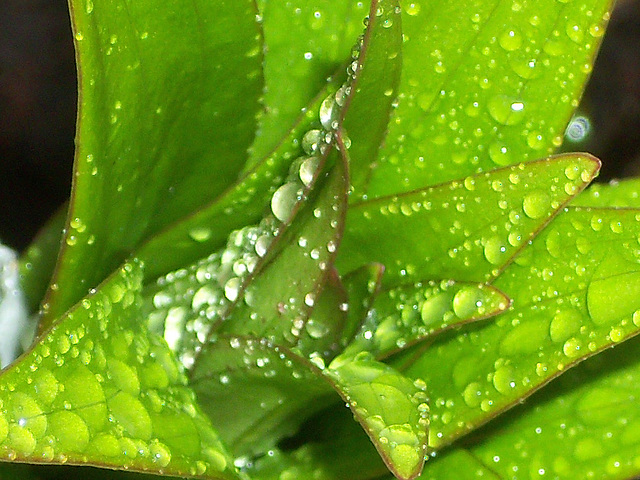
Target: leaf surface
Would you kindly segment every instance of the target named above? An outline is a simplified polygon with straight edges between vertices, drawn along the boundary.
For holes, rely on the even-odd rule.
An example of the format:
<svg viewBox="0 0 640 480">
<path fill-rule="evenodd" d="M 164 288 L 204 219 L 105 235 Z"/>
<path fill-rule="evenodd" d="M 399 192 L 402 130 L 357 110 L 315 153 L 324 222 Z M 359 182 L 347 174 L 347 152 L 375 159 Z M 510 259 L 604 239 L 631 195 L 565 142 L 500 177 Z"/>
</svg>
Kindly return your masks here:
<svg viewBox="0 0 640 480">
<path fill-rule="evenodd" d="M 398 102 L 384 146 L 366 187 L 360 191 L 370 198 L 410 191 L 490 169 L 546 156 L 560 145 L 565 126 L 578 103 L 582 86 L 592 67 L 592 62 L 608 19 L 611 2 L 596 0 L 563 3 L 555 0 L 545 0 L 528 3 L 499 1 L 448 2 L 444 5 L 419 0 L 414 2 L 403 2 L 403 70 Z"/>
<path fill-rule="evenodd" d="M 638 234 L 637 210 L 571 208 L 564 212 L 524 250 L 493 284 L 509 294 L 513 301 L 511 309 L 486 325 L 463 332 L 442 337 L 409 368 L 407 374 L 414 374 L 428 382 L 433 397 L 431 446 L 438 448 L 473 429 L 524 398 L 576 363 L 638 333 L 640 322 L 638 283 L 640 263 L 636 246 Z"/>
<path fill-rule="evenodd" d="M 389 119 L 396 96 L 402 70 L 402 41 L 401 10 L 397 1 L 382 0 L 373 2 L 368 20 L 368 27 L 362 40 L 362 47 L 356 60 L 348 67 L 356 73 L 356 80 L 347 99 L 347 104 L 340 127 L 346 132 L 351 142 L 350 155 L 350 175 L 353 192 L 357 194 L 368 178 L 372 164 L 378 156 L 378 152 L 386 135 Z"/>
<path fill-rule="evenodd" d="M 206 417 L 201 413 L 184 375 L 164 342 L 148 332 L 138 319 L 142 273 L 139 262 L 133 261 L 114 273 L 98 290 L 87 297 L 40 338 L 30 351 L 2 373 L 0 380 L 0 456 L 6 460 L 48 463 L 88 464 L 114 468 L 217 479 L 238 478 L 229 456 Z"/>
<path fill-rule="evenodd" d="M 451 281 L 444 281 L 396 287 L 382 292 L 377 296 L 360 330 L 354 340 L 341 355 L 350 356 L 362 351 L 367 351 L 379 358 L 388 356 L 448 329 L 496 315 L 505 310 L 510 304 L 510 299 L 498 289 L 482 284 L 468 284 Z"/>
<path fill-rule="evenodd" d="M 422 469 L 426 452 L 429 409 L 426 385 L 418 380 L 413 382 L 385 364 L 377 361 L 369 354 L 365 353 L 357 355 L 351 359 L 342 358 L 334 360 L 324 372 L 351 409 L 355 417 L 365 430 L 387 466 L 400 480 L 416 478 Z"/>
<path fill-rule="evenodd" d="M 264 64 L 265 92 L 263 96 L 264 111 L 261 117 L 258 133 L 252 148 L 249 166 L 258 161 L 272 150 L 279 140 L 285 136 L 289 127 L 299 115 L 301 110 L 324 87 L 327 77 L 332 76 L 338 67 L 349 58 L 354 40 L 362 31 L 362 24 L 370 2 L 348 0 L 337 2 L 333 0 L 317 0 L 313 2 L 283 2 L 262 0 L 258 2 L 266 48 Z"/>
<path fill-rule="evenodd" d="M 293 435 L 301 422 L 327 403 L 327 396 L 331 397 L 331 390 L 325 381 L 298 356 L 269 342 L 265 339 L 223 336 L 213 342 L 202 357 L 190 383 L 197 393 L 203 409 L 228 445 L 232 445 L 234 456 L 261 454 L 274 447 L 276 442 L 287 435 Z"/>
<path fill-rule="evenodd" d="M 87 1 L 75 0 L 71 3 L 79 69 L 80 98 L 74 182 L 64 246 L 57 268 L 54 288 L 50 290 L 44 327 L 80 299 L 104 278 L 146 238 L 215 198 L 236 178 L 247 158 L 246 150 L 253 140 L 262 85 L 260 39 L 253 2 L 249 0 L 212 4 L 197 0 L 186 6 L 176 1 L 159 3 L 151 0 L 135 2 Z"/>
<path fill-rule="evenodd" d="M 338 261 L 338 268 L 344 272 L 370 262 L 377 262 L 386 266 L 383 285 L 390 286 L 408 282 L 451 278 L 460 281 L 483 282 L 496 277 L 515 254 L 524 247 L 564 204 L 585 187 L 598 170 L 599 162 L 587 154 L 569 154 L 501 169 L 468 177 L 464 179 L 397 196 L 385 197 L 354 204 L 349 208 L 344 239 Z"/>
<path fill-rule="evenodd" d="M 491 471 L 496 478 L 512 478 L 513 472 L 518 472 L 523 477 L 550 475 L 558 479 L 589 478 L 631 478 L 638 475 L 637 449 L 640 438 L 638 434 L 640 421 L 635 408 L 640 370 L 640 365 L 637 360 L 640 345 L 637 338 L 587 361 L 564 375 L 551 385 L 534 396 L 530 401 L 501 418 L 458 447 L 429 463 L 421 478 L 431 479 L 456 478 L 449 473 L 459 468 L 461 456 L 474 460 L 470 463 L 471 471 Z"/>
<path fill-rule="evenodd" d="M 572 205 L 576 206 L 595 207 L 613 207 L 622 208 L 627 207 L 636 208 L 640 208 L 640 180 L 633 178 L 619 181 L 613 181 L 608 184 L 593 184 L 573 201 Z"/>
</svg>

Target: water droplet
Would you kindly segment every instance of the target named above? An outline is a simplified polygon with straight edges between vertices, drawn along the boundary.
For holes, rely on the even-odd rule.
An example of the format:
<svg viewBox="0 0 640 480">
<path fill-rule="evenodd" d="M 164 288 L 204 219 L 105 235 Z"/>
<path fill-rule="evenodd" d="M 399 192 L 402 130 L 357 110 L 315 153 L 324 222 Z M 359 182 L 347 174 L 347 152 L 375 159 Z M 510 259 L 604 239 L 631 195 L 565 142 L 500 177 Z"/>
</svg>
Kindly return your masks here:
<svg viewBox="0 0 640 480">
<path fill-rule="evenodd" d="M 462 319 L 469 318 L 475 315 L 482 306 L 482 297 L 483 299 L 482 291 L 476 287 L 464 287 L 456 293 L 453 299 L 453 310 L 456 315 L 457 316 Z"/>
<path fill-rule="evenodd" d="M 552 341 L 557 342 L 563 342 L 576 333 L 580 328 L 582 324 L 582 315 L 576 309 L 565 309 L 557 312 L 551 321 L 549 333 Z"/>
<path fill-rule="evenodd" d="M 485 242 L 484 247 L 484 253 L 485 257 L 491 264 L 496 265 L 500 265 L 506 261 L 508 257 L 508 250 L 507 246 L 501 238 L 496 236 L 489 239 Z"/>
<path fill-rule="evenodd" d="M 156 440 L 154 440 L 149 447 L 149 453 L 153 462 L 161 468 L 168 466 L 171 460 L 171 454 L 169 448 L 165 445 Z"/>
<path fill-rule="evenodd" d="M 143 440 L 147 440 L 151 437 L 152 431 L 152 425 L 151 420 L 147 411 L 139 400 L 130 394 L 121 391 L 115 394 L 113 397 L 107 398 L 107 405 L 110 413 L 118 424 L 121 425 L 125 433 L 131 437 Z"/>
<path fill-rule="evenodd" d="M 275 217 L 282 222 L 285 222 L 290 216 L 296 203 L 300 200 L 302 192 L 300 190 L 300 186 L 295 182 L 288 182 L 281 186 L 274 194 L 271 200 L 271 208 Z"/>
<path fill-rule="evenodd" d="M 579 357 L 582 353 L 582 349 L 583 345 L 581 340 L 577 338 L 573 337 L 565 342 L 563 346 L 563 352 L 567 357 L 572 358 Z"/>
<path fill-rule="evenodd" d="M 419 14 L 421 8 L 419 3 L 413 2 L 406 2 L 408 3 L 404 3 L 404 9 L 407 14 L 411 16 L 415 16 Z"/>
<path fill-rule="evenodd" d="M 574 42 L 580 45 L 582 45 L 584 37 L 584 31 L 581 26 L 574 22 L 569 21 L 566 25 L 566 29 L 565 30 L 568 37 Z"/>
<path fill-rule="evenodd" d="M 623 329 L 622 329 L 618 327 L 614 327 L 610 330 L 609 337 L 612 342 L 613 342 L 617 343 L 623 340 L 625 335 Z"/>
<path fill-rule="evenodd" d="M 57 443 L 57 447 L 64 452 L 83 452 L 89 443 L 90 435 L 87 425 L 81 417 L 75 413 L 68 411 L 53 412 L 49 417 L 49 431 L 56 437 Z"/>
<path fill-rule="evenodd" d="M 501 142 L 493 142 L 489 147 L 489 155 L 492 161 L 498 165 L 504 166 L 508 165 L 512 163 L 512 159 L 511 152 L 505 144 Z"/>
<path fill-rule="evenodd" d="M 529 218 L 536 219 L 543 217 L 548 213 L 551 200 L 548 194 L 543 191 L 539 190 L 530 193 L 525 196 L 523 200 L 523 211 Z"/>
<path fill-rule="evenodd" d="M 302 147 L 307 155 L 312 155 L 320 150 L 320 146 L 323 142 L 325 137 L 325 133 L 318 129 L 314 129 L 309 131 L 303 136 L 302 141 Z"/>
<path fill-rule="evenodd" d="M 502 48 L 507 51 L 513 51 L 518 49 L 522 44 L 522 36 L 519 31 L 514 29 L 506 30 L 499 38 L 499 43 Z"/>
<path fill-rule="evenodd" d="M 482 400 L 482 396 L 481 385 L 477 382 L 472 382 L 467 385 L 463 392 L 463 397 L 465 402 L 469 407 L 474 408 L 479 406 Z"/>
<path fill-rule="evenodd" d="M 339 108 L 335 100 L 335 94 L 331 94 L 325 98 L 320 107 L 319 112 L 319 119 L 321 124 L 325 130 L 331 130 L 337 127 L 337 122 L 339 114 Z"/>
<path fill-rule="evenodd" d="M 189 231 L 189 235 L 194 241 L 199 242 L 205 242 L 210 238 L 212 234 L 212 230 L 207 227 L 202 226 L 193 228 Z"/>
<path fill-rule="evenodd" d="M 239 292 L 240 287 L 242 282 L 239 277 L 231 277 L 225 284 L 224 288 L 225 296 L 228 300 L 233 302 L 238 298 Z"/>
<path fill-rule="evenodd" d="M 497 391 L 502 394 L 508 394 L 517 386 L 516 382 L 515 369 L 511 366 L 507 365 L 501 367 L 496 370 L 493 376 L 493 384 Z"/>
<path fill-rule="evenodd" d="M 488 101 L 487 108 L 492 118 L 501 124 L 509 126 L 518 124 L 523 120 L 525 113 L 525 104 L 520 100 L 504 95 L 498 95 L 493 97 Z"/>
<path fill-rule="evenodd" d="M 304 159 L 300 165 L 299 174 L 300 179 L 305 186 L 309 186 L 313 180 L 315 174 L 318 168 L 319 164 L 319 157 L 315 156 L 311 156 Z"/>
</svg>

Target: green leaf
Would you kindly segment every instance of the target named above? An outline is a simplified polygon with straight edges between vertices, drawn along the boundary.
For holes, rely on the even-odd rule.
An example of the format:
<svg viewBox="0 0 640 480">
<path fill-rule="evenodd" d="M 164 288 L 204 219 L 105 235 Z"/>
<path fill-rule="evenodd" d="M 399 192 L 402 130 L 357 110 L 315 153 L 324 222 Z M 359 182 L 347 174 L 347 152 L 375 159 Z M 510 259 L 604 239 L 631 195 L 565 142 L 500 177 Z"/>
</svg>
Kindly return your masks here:
<svg viewBox="0 0 640 480">
<path fill-rule="evenodd" d="M 372 164 L 385 137 L 393 103 L 396 97 L 402 69 L 402 34 L 400 8 L 397 1 L 384 0 L 372 2 L 368 27 L 364 35 L 362 48 L 355 63 L 356 80 L 351 91 L 342 123 L 342 127 L 351 140 L 350 157 L 350 174 L 353 191 L 357 193 L 366 184 Z"/>
<path fill-rule="evenodd" d="M 67 206 L 65 205 L 49 219 L 21 257 L 19 267 L 21 284 L 30 314 L 37 313 L 53 274 L 59 248 L 61 244 L 67 212 Z"/>
<path fill-rule="evenodd" d="M 341 345 L 345 346 L 353 340 L 356 334 L 365 321 L 368 314 L 377 296 L 380 292 L 382 278 L 384 271 L 384 265 L 374 264 L 365 265 L 358 269 L 353 271 L 342 277 L 343 284 L 347 292 L 348 304 L 347 317 L 341 341 Z"/>
<path fill-rule="evenodd" d="M 570 208 L 564 212 L 523 251 L 495 282 L 495 286 L 508 293 L 513 300 L 512 309 L 483 327 L 444 337 L 423 354 L 406 373 L 427 380 L 433 399 L 430 445 L 439 448 L 512 406 L 578 362 L 640 332 L 640 297 L 637 293 L 640 262 L 637 240 L 640 231 L 637 220 L 638 210 Z"/>
<path fill-rule="evenodd" d="M 593 184 L 573 201 L 572 205 L 576 206 L 595 207 L 617 207 L 622 208 L 627 207 L 636 208 L 640 208 L 640 180 L 636 179 L 627 179 L 620 181 L 613 181 L 608 184 Z"/>
<path fill-rule="evenodd" d="M 312 369 L 310 364 L 297 355 L 264 339 L 221 336 L 207 347 L 207 352 L 201 358 L 191 380 L 191 385 L 196 392 L 203 409 L 228 445 L 231 445 L 235 456 L 263 454 L 282 438 L 294 434 L 300 423 L 327 404 L 327 397 L 333 401 L 331 389 L 318 373 Z"/>
<path fill-rule="evenodd" d="M 217 197 L 238 174 L 246 162 L 247 149 L 253 140 L 262 82 L 260 40 L 253 1 L 247 0 L 212 4 L 196 0 L 185 7 L 180 1 L 161 2 L 148 0 L 126 4 L 102 0 L 73 0 L 72 12 L 79 68 L 80 99 L 74 183 L 64 247 L 58 263 L 54 288 L 49 291 L 46 325 L 83 297 L 90 288 L 94 287 L 143 241 L 163 228 Z"/>
<path fill-rule="evenodd" d="M 341 355 L 350 356 L 362 351 L 370 352 L 380 359 L 448 329 L 496 315 L 508 308 L 510 301 L 506 295 L 496 288 L 482 284 L 468 284 L 451 281 L 443 281 L 396 287 L 382 292 L 376 299 L 359 333 Z"/>
<path fill-rule="evenodd" d="M 460 281 L 483 282 L 496 277 L 505 266 L 570 199 L 586 186 L 598 170 L 599 162 L 591 156 L 583 154 L 569 154 L 492 171 L 442 185 L 397 196 L 385 197 L 353 204 L 348 210 L 345 234 L 337 266 L 343 272 L 370 262 L 381 262 L 386 268 L 383 285 L 391 286 L 409 282 L 450 278 Z"/>
<path fill-rule="evenodd" d="M 320 105 L 330 92 L 337 90 L 339 85 L 336 81 L 326 82 L 324 87 L 320 92 L 306 107 L 306 111 L 298 117 L 294 125 L 273 151 L 257 164 L 215 201 L 181 220 L 152 238 L 135 254 L 145 261 L 145 270 L 149 278 L 155 278 L 202 258 L 223 245 L 231 231 L 259 222 L 268 210 L 272 195 L 282 184 L 286 178 L 291 166 L 296 160 L 306 156 L 301 144 L 301 140 L 306 132 L 321 127 L 318 117 Z M 165 255 L 169 248 L 173 254 Z"/>
<path fill-rule="evenodd" d="M 377 362 L 368 352 L 349 359 L 345 358 L 335 359 L 324 372 L 351 409 L 371 439 L 386 465 L 400 479 L 412 479 L 418 476 L 423 466 L 426 452 L 429 409 L 425 383 L 418 380 L 413 382 L 385 364 Z"/>
<path fill-rule="evenodd" d="M 637 360 L 640 353 L 640 344 L 636 338 L 584 363 L 566 374 L 535 396 L 525 406 L 517 408 L 480 432 L 479 435 L 430 464 L 421 478 L 432 479 L 447 478 L 446 473 L 459 469 L 459 457 L 473 458 L 477 469 L 493 471 L 500 478 L 510 478 L 514 472 L 531 477 L 546 475 L 559 479 L 590 478 L 633 478 L 640 473 L 637 454 L 640 441 L 639 431 L 640 423 L 636 407 L 640 374 L 640 364 Z"/>
<path fill-rule="evenodd" d="M 286 134 L 290 125 L 294 123 L 300 112 L 326 83 L 325 79 L 334 74 L 339 65 L 348 60 L 354 40 L 362 31 L 362 22 L 367 12 L 368 2 L 350 0 L 337 2 L 333 0 L 317 0 L 313 2 L 298 2 L 292 3 L 260 0 L 259 5 L 266 48 L 264 66 L 265 92 L 263 97 L 264 109 L 256 139 L 251 149 L 250 166 L 269 153 Z"/>
<path fill-rule="evenodd" d="M 0 457 L 5 460 L 51 463 L 88 464 L 139 471 L 147 471 L 185 476 L 202 476 L 214 479 L 237 478 L 229 457 L 206 417 L 201 413 L 185 377 L 164 342 L 148 332 L 138 319 L 142 271 L 137 261 L 126 264 L 45 333 L 28 353 L 2 373 L 0 387 Z"/>
<path fill-rule="evenodd" d="M 596 0 L 563 3 L 555 0 L 543 0 L 529 3 L 497 1 L 449 2 L 442 4 L 420 0 L 403 3 L 403 68 L 398 107 L 390 124 L 388 136 L 365 189 L 359 192 L 370 198 L 404 192 L 448 181 L 493 168 L 546 156 L 560 145 L 565 126 L 577 104 L 582 87 L 589 72 L 608 17 L 611 2 Z"/>
<path fill-rule="evenodd" d="M 350 410 L 341 403 L 320 412 L 303 425 L 299 434 L 283 444 L 280 449 L 273 449 L 270 454 L 258 458 L 246 466 L 246 472 L 255 480 L 272 480 L 291 479 L 338 480 L 347 478 L 351 480 L 365 480 L 379 477 L 385 474 L 388 470 L 368 437 L 358 423 L 354 421 Z M 297 444 L 301 439 L 307 441 L 301 445 Z"/>
<path fill-rule="evenodd" d="M 274 240 L 275 257 L 261 270 L 257 267 L 255 276 L 245 288 L 243 302 L 238 302 L 228 318 L 221 327 L 221 331 L 237 334 L 269 338 L 275 342 L 305 348 L 300 342 L 301 333 L 310 326 L 308 320 L 311 312 L 322 291 L 327 276 L 331 271 L 344 226 L 348 183 L 345 163 L 339 157 L 335 149 L 330 149 L 328 163 L 331 168 L 316 184 L 312 196 L 294 216 L 292 225 Z M 305 350 L 305 354 L 313 353 Z"/>
</svg>

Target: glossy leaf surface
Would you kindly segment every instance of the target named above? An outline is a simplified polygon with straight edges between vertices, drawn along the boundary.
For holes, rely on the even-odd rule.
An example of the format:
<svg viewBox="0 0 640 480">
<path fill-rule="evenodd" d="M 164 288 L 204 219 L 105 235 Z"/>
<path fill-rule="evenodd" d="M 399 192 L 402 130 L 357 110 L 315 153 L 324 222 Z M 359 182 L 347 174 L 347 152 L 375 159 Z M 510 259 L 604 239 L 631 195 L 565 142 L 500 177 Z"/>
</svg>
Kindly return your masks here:
<svg viewBox="0 0 640 480">
<path fill-rule="evenodd" d="M 214 479 L 237 478 L 231 460 L 206 417 L 201 413 L 185 376 L 163 341 L 148 331 L 138 320 L 142 271 L 137 261 L 126 264 L 93 294 L 86 298 L 48 331 L 20 361 L 2 373 L 0 388 L 0 455 L 3 459 L 48 463 L 89 464 L 186 476 L 203 476 Z"/>
<path fill-rule="evenodd" d="M 350 175 L 353 192 L 357 194 L 362 185 L 367 182 L 371 167 L 385 138 L 389 119 L 396 96 L 402 70 L 402 36 L 401 11 L 398 2 L 385 0 L 374 4 L 368 20 L 368 27 L 363 38 L 363 46 L 357 58 L 349 68 L 354 69 L 357 77 L 349 96 L 347 109 L 340 126 L 349 138 L 352 145 L 349 152 L 350 160 Z"/>
<path fill-rule="evenodd" d="M 485 326 L 443 338 L 426 351 L 409 370 L 428 382 L 435 401 L 432 406 L 432 433 L 429 444 L 438 447 L 448 443 L 509 407 L 581 360 L 638 333 L 640 322 L 637 275 L 640 270 L 637 243 L 638 233 L 638 210 L 580 209 L 564 211 L 503 273 L 494 285 L 511 295 L 513 304 L 510 310 Z"/>
<path fill-rule="evenodd" d="M 367 185 L 362 192 L 371 197 L 394 194 L 441 183 L 485 170 L 546 156 L 560 145 L 565 126 L 578 103 L 581 87 L 592 67 L 592 61 L 609 15 L 609 2 L 594 0 L 562 3 L 555 0 L 544 0 L 530 3 L 494 0 L 484 1 L 435 3 L 421 0 L 403 3 L 403 71 L 398 103 L 385 144 Z"/>
<path fill-rule="evenodd" d="M 65 246 L 57 268 L 56 281 L 58 288 L 49 292 L 48 323 L 80 299 L 103 279 L 146 238 L 216 197 L 234 180 L 246 161 L 246 150 L 253 140 L 261 85 L 260 39 L 253 2 L 247 0 L 219 3 L 213 9 L 204 2 L 191 3 L 185 8 L 181 2 L 159 2 L 152 0 L 130 3 L 95 0 L 71 1 L 80 77 L 80 103 L 73 191 L 67 223 Z"/>
<path fill-rule="evenodd" d="M 412 479 L 419 475 L 423 465 L 426 452 L 429 411 L 428 398 L 426 392 L 426 384 L 420 380 L 412 381 L 384 363 L 377 362 L 370 354 L 360 354 L 350 359 L 335 359 L 324 372 L 333 383 L 367 433 L 389 469 L 401 480 Z"/>
<path fill-rule="evenodd" d="M 639 419 L 635 408 L 640 370 L 638 362 L 639 344 L 636 338 L 623 345 L 590 360 L 563 376 L 533 398 L 534 402 L 525 404 L 483 430 L 482 438 L 471 438 L 461 446 L 434 460 L 421 478 L 431 479 L 452 478 L 450 472 L 459 469 L 461 459 L 466 458 L 468 478 L 480 478 L 480 472 L 485 472 L 483 478 L 526 478 L 552 476 L 559 479 L 588 478 L 604 478 L 623 479 L 636 477 L 640 471 L 637 459 Z M 529 452 L 525 457 L 521 452 Z"/>
<path fill-rule="evenodd" d="M 597 160 L 587 155 L 570 154 L 501 169 L 418 191 L 354 204 L 349 208 L 344 240 L 338 266 L 344 272 L 362 264 L 373 262 L 382 263 L 386 268 L 383 284 L 390 286 L 411 281 L 451 278 L 461 281 L 486 281 L 497 276 L 514 254 L 526 246 L 528 241 L 548 222 L 553 215 L 591 180 L 599 167 Z"/>
<path fill-rule="evenodd" d="M 224 439 L 233 450 L 235 456 L 258 454 L 273 447 L 283 437 L 293 435 L 301 422 L 327 403 L 327 397 L 332 399 L 331 390 L 325 381 L 301 359 L 287 350 L 274 345 L 267 340 L 238 337 L 221 337 L 211 345 L 201 359 L 191 381 L 205 412 L 219 431 L 223 432 Z"/>
<path fill-rule="evenodd" d="M 360 330 L 354 340 L 345 350 L 342 355 L 348 356 L 363 351 L 370 352 L 379 358 L 384 357 L 451 328 L 497 315 L 510 306 L 510 299 L 498 289 L 482 284 L 467 284 L 450 281 L 442 281 L 396 287 L 382 292 L 377 296 Z"/>
<path fill-rule="evenodd" d="M 334 74 L 340 65 L 348 60 L 356 37 L 362 33 L 363 27 L 362 22 L 369 9 L 369 1 L 346 0 L 338 2 L 334 0 L 318 0 L 311 2 L 283 2 L 258 0 L 266 49 L 264 65 L 265 91 L 263 97 L 264 111 L 261 118 L 256 140 L 252 147 L 250 166 L 270 152 L 281 138 L 285 136 L 290 126 L 299 115 L 301 110 L 324 86 L 326 78 Z"/>
</svg>

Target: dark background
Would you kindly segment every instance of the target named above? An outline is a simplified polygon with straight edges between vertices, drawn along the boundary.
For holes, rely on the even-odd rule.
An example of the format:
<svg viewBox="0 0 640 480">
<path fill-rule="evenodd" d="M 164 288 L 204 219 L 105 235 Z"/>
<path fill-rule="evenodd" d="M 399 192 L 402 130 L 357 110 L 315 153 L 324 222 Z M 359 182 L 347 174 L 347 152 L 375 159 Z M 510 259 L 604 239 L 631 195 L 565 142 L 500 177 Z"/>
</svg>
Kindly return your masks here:
<svg viewBox="0 0 640 480">
<path fill-rule="evenodd" d="M 19 249 L 26 247 L 41 225 L 69 195 L 73 155 L 73 143 L 76 102 L 76 81 L 72 39 L 66 0 L 0 0 L 0 241 Z M 604 164 L 599 181 L 623 176 L 640 174 L 640 0 L 619 1 L 613 15 L 580 110 L 591 119 L 591 133 L 583 143 L 570 146 L 572 150 L 587 150 L 601 158 Z"/>
</svg>

